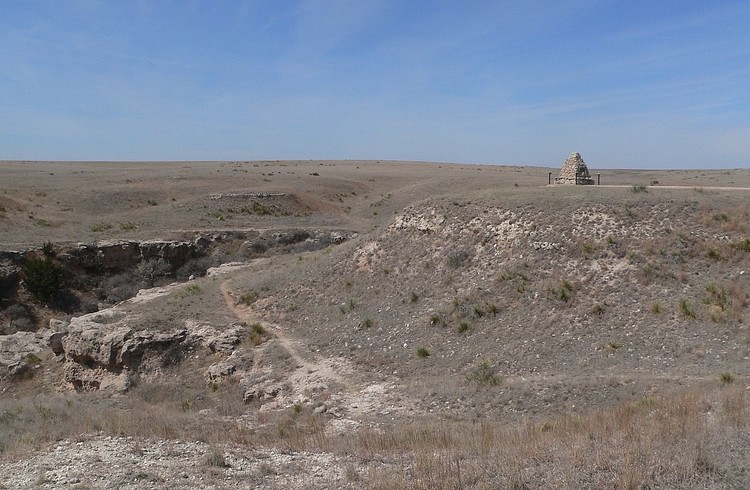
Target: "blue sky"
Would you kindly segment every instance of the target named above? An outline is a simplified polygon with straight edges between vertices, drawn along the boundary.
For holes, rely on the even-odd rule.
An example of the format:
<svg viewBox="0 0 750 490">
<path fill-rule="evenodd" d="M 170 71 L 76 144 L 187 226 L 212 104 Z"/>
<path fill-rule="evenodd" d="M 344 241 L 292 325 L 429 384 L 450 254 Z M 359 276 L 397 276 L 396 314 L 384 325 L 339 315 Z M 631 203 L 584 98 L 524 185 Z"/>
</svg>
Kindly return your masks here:
<svg viewBox="0 0 750 490">
<path fill-rule="evenodd" d="M 1 0 L 0 17 L 0 159 L 117 160 L 389 159 L 502 164 L 560 165 L 571 151 L 579 151 L 591 168 L 719 168 L 750 167 L 750 1 L 635 1 L 502 1 L 312 0 L 293 1 Z"/>
</svg>

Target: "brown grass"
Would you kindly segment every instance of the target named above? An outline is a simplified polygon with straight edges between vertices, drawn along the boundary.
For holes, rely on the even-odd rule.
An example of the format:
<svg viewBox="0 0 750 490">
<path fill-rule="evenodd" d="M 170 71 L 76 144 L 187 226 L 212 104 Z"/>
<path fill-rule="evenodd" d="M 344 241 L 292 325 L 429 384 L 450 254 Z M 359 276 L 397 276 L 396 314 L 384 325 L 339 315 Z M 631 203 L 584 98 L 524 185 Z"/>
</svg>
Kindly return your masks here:
<svg viewBox="0 0 750 490">
<path fill-rule="evenodd" d="M 562 416 L 551 420 L 530 421 L 514 426 L 497 421 L 438 421 L 365 429 L 343 438 L 325 433 L 325 417 L 314 415 L 304 408 L 275 415 L 264 414 L 253 429 L 223 417 L 202 417 L 197 410 L 177 406 L 169 401 L 151 404 L 138 397 L 130 397 L 130 406 L 114 406 L 80 396 L 48 395 L 0 402 L 2 457 L 11 460 L 64 438 L 81 440 L 94 433 L 150 438 L 196 440 L 214 444 L 230 444 L 237 448 L 260 445 L 295 451 L 329 452 L 357 463 L 358 475 L 371 488 L 627 488 L 653 486 L 690 487 L 742 481 L 742 462 L 747 455 L 728 450 L 746 439 L 750 418 L 750 398 L 743 387 L 727 386 L 713 390 L 689 389 L 671 397 L 642 399 L 587 414 Z"/>
</svg>

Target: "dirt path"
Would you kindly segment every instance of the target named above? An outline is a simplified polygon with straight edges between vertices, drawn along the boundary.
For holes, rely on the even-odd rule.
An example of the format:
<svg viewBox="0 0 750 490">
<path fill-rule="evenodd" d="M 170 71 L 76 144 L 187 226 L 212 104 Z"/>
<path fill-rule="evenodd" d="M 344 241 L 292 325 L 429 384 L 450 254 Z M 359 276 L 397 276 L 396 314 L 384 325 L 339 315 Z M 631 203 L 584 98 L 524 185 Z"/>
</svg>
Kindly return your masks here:
<svg viewBox="0 0 750 490">
<path fill-rule="evenodd" d="M 231 277 L 220 282 L 220 290 L 228 310 L 241 321 L 249 323 L 261 323 L 264 328 L 273 338 L 256 349 L 252 371 L 258 373 L 272 368 L 262 364 L 264 346 L 279 345 L 294 362 L 295 369 L 284 374 L 285 381 L 291 388 L 290 392 L 276 398 L 272 402 L 262 405 L 264 409 L 281 409 L 306 399 L 311 399 L 318 394 L 328 393 L 329 398 L 325 402 L 327 409 L 332 411 L 334 417 L 330 422 L 331 430 L 338 431 L 343 427 L 357 427 L 361 418 L 369 418 L 375 414 L 387 415 L 394 412 L 415 412 L 416 403 L 403 394 L 403 390 L 395 381 L 377 380 L 364 381 L 350 361 L 342 357 L 320 357 L 306 349 L 302 342 L 288 335 L 283 327 L 260 318 L 251 307 L 236 302 L 231 287 Z"/>
<path fill-rule="evenodd" d="M 334 382 L 343 387 L 348 391 L 355 391 L 356 389 L 349 381 L 336 372 L 330 362 L 324 362 L 327 360 L 314 360 L 312 355 L 308 355 L 309 359 L 302 355 L 299 342 L 289 337 L 281 326 L 262 320 L 263 328 L 273 335 L 274 340 L 279 343 L 298 368 L 309 374 L 315 373 L 317 377 L 330 382 Z M 249 323 L 262 323 L 250 307 L 236 302 L 230 287 L 231 279 L 226 279 L 220 285 L 220 289 L 227 307 L 239 320 Z"/>
</svg>

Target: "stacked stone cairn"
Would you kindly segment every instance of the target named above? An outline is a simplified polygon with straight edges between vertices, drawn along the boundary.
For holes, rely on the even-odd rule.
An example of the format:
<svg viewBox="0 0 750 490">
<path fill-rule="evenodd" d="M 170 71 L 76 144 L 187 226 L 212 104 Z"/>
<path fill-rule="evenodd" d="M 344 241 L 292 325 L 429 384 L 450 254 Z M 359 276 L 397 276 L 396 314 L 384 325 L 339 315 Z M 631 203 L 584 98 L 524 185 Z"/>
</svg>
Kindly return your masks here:
<svg viewBox="0 0 750 490">
<path fill-rule="evenodd" d="M 584 161 L 578 152 L 573 152 L 565 161 L 560 172 L 559 176 L 555 178 L 555 184 L 593 185 L 595 182 L 591 176 L 585 162 Z"/>
</svg>

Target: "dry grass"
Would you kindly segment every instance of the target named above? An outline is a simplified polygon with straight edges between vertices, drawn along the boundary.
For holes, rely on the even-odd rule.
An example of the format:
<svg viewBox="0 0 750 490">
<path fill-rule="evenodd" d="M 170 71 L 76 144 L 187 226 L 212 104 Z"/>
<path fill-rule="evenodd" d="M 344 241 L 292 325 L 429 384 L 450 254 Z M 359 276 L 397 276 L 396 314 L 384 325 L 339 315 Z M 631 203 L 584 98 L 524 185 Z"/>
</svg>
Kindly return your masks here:
<svg viewBox="0 0 750 490">
<path fill-rule="evenodd" d="M 325 432 L 326 418 L 313 414 L 305 407 L 280 414 L 259 414 L 253 429 L 224 417 L 204 417 L 196 410 L 177 407 L 173 400 L 156 400 L 148 404 L 149 395 L 129 397 L 129 404 L 108 405 L 106 400 L 67 395 L 39 395 L 19 400 L 3 400 L 0 404 L 2 456 L 12 460 L 61 439 L 84 439 L 91 434 L 125 435 L 140 438 L 197 440 L 217 445 L 229 444 L 236 448 L 263 446 L 292 451 L 327 452 L 357 463 L 356 477 L 368 488 L 642 488 L 651 486 L 700 487 L 722 483 L 730 486 L 747 484 L 742 462 L 747 460 L 747 429 L 750 425 L 750 398 L 743 387 L 725 386 L 714 389 L 689 389 L 671 397 L 642 399 L 583 415 L 569 415 L 549 420 L 529 421 L 514 426 L 499 422 L 434 421 L 361 430 L 344 438 Z M 213 466 L 222 462 L 219 446 L 205 463 Z"/>
</svg>

